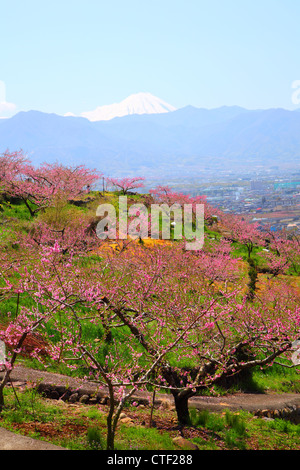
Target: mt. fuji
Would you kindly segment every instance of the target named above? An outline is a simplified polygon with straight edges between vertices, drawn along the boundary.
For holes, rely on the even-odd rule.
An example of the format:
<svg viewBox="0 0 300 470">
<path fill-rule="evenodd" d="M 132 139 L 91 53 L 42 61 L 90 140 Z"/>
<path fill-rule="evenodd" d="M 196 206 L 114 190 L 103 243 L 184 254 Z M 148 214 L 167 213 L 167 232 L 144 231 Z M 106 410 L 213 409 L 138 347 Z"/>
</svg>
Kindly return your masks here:
<svg viewBox="0 0 300 470">
<path fill-rule="evenodd" d="M 81 113 L 81 117 L 84 117 L 91 121 L 105 121 L 110 120 L 116 117 L 121 117 L 134 114 L 159 114 L 177 110 L 176 108 L 150 93 L 141 92 L 136 94 L 131 95 L 119 103 L 115 103 L 110 105 L 98 106 L 95 110 Z"/>
</svg>

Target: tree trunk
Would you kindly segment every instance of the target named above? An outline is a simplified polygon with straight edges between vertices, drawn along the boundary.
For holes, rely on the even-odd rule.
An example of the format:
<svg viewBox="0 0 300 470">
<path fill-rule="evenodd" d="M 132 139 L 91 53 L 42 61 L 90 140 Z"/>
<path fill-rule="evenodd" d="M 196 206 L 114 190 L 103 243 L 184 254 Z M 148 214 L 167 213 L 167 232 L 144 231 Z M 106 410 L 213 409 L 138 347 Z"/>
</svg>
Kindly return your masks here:
<svg viewBox="0 0 300 470">
<path fill-rule="evenodd" d="M 179 425 L 184 426 L 189 425 L 190 423 L 189 411 L 188 406 L 188 402 L 189 398 L 194 394 L 189 390 L 185 390 L 178 392 L 174 391 L 173 394 L 175 405 L 178 421 Z"/>
<path fill-rule="evenodd" d="M 34 217 L 35 213 L 35 211 L 31 209 L 30 205 L 27 200 L 26 198 L 22 198 L 26 206 L 30 213 L 31 217 Z"/>
<path fill-rule="evenodd" d="M 0 383 L 0 413 L 2 413 L 4 406 L 4 389 L 6 385 L 9 380 L 10 375 L 10 371 L 8 371 L 6 370 L 3 377 L 1 382 Z"/>
<path fill-rule="evenodd" d="M 106 446 L 106 450 L 114 450 L 114 446 L 115 434 L 113 429 L 113 425 L 111 421 L 107 421 L 107 435 Z"/>
<path fill-rule="evenodd" d="M 2 413 L 4 406 L 4 400 L 3 387 L 1 387 L 0 390 L 0 414 Z"/>
<path fill-rule="evenodd" d="M 106 450 L 114 450 L 114 444 L 115 434 L 113 417 L 115 408 L 114 393 L 112 384 L 109 379 L 108 381 L 107 379 L 107 383 L 109 391 L 109 412 L 107 418 L 107 435 L 106 446 Z"/>
<path fill-rule="evenodd" d="M 247 299 L 250 301 L 253 301 L 255 296 L 257 279 L 257 269 L 255 264 L 253 260 L 249 258 L 248 259 L 248 274 L 249 278 L 248 289 Z"/>
</svg>

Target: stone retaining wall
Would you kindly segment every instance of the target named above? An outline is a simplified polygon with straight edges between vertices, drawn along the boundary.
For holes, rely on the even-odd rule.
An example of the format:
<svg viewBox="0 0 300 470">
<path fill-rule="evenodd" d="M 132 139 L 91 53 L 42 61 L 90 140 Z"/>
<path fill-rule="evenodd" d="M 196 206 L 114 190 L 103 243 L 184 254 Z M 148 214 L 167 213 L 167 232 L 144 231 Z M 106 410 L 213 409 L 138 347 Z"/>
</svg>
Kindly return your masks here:
<svg viewBox="0 0 300 470">
<path fill-rule="evenodd" d="M 58 386 L 52 384 L 42 383 L 37 386 L 37 391 L 42 395 L 47 398 L 55 399 L 59 399 L 73 403 L 78 402 L 86 404 L 108 404 L 109 398 L 104 391 L 92 391 L 89 389 L 81 388 L 77 389 L 73 389 L 62 385 Z M 136 401 L 138 404 L 149 405 L 148 399 L 139 397 L 132 396 L 130 400 L 131 402 Z"/>
<path fill-rule="evenodd" d="M 294 423 L 295 424 L 300 424 L 300 407 L 295 405 L 281 409 L 269 410 L 258 410 L 258 411 L 254 413 L 254 415 L 260 417 L 264 417 L 274 419 L 278 418 L 279 419 L 285 419 L 290 421 Z"/>
<path fill-rule="evenodd" d="M 109 404 L 109 399 L 107 395 L 104 391 L 92 391 L 84 388 L 74 389 L 62 385 L 56 386 L 52 384 L 42 383 L 37 386 L 37 391 L 45 397 L 53 399 L 61 399 L 73 403 L 77 402 L 94 405 L 95 404 Z M 292 405 L 281 409 L 270 409 L 258 410 L 252 414 L 258 417 L 274 419 L 278 418 L 288 420 L 296 424 L 300 424 L 300 406 Z M 135 401 L 139 405 L 149 405 L 149 399 L 133 396 L 130 399 L 131 402 Z M 172 400 L 158 400 L 155 401 L 155 405 L 159 405 L 163 406 L 169 404 L 165 408 L 174 409 Z"/>
</svg>

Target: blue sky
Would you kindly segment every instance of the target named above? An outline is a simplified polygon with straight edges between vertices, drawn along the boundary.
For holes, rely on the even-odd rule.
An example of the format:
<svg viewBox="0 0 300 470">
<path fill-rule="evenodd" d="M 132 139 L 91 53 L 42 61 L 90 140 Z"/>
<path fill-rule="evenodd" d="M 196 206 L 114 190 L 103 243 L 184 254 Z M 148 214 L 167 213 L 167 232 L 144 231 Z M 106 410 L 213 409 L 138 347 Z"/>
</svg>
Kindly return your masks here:
<svg viewBox="0 0 300 470">
<path fill-rule="evenodd" d="M 300 3 L 295 0 L 149 0 L 112 0 L 58 1 L 44 2 L 32 0 L 9 2 L 0 1 L 1 24 L 0 33 L 1 54 L 0 69 L 0 102 L 7 101 L 7 113 L 33 109 L 61 114 L 72 112 L 76 114 L 94 109 L 98 106 L 120 101 L 133 93 L 143 91 L 152 93 L 178 108 L 188 105 L 210 108 L 226 105 L 239 105 L 250 109 L 257 108 L 282 107 L 292 109 L 296 107 L 292 101 L 292 83 L 300 78 Z"/>
</svg>

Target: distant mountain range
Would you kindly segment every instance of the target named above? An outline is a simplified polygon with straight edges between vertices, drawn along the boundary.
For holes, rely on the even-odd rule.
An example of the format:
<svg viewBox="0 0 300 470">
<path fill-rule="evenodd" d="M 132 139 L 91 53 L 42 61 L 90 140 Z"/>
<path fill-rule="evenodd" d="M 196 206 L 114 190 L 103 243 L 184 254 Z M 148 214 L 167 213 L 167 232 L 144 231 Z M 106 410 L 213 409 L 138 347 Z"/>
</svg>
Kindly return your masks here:
<svg viewBox="0 0 300 470">
<path fill-rule="evenodd" d="M 273 166 L 299 168 L 300 158 L 300 112 L 281 109 L 249 110 L 235 106 L 216 108 L 211 110 L 189 106 L 176 110 L 149 107 L 151 102 L 144 105 L 144 114 L 140 103 L 136 103 L 141 113 L 130 114 L 127 108 L 127 115 L 111 119 L 97 120 L 74 116 L 63 116 L 35 111 L 21 112 L 8 119 L 0 119 L 0 153 L 7 149 L 12 151 L 22 149 L 35 163 L 57 161 L 69 164 L 83 164 L 100 170 L 107 175 L 141 174 L 145 176 L 196 176 L 207 170 L 219 172 L 223 169 L 241 169 L 260 167 L 269 168 Z M 157 99 L 156 106 L 161 100 Z"/>
</svg>

